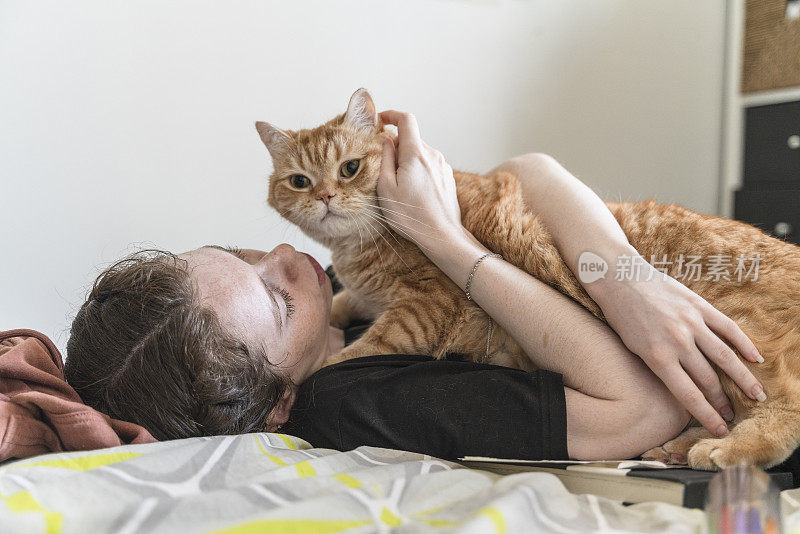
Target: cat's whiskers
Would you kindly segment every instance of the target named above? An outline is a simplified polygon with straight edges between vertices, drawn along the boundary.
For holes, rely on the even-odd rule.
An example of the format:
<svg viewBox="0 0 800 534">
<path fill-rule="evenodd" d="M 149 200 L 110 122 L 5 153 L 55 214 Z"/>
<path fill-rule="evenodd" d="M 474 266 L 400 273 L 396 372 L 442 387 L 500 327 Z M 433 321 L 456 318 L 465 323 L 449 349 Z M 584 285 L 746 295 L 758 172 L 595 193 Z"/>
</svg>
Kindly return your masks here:
<svg viewBox="0 0 800 534">
<path fill-rule="evenodd" d="M 285 241 L 287 232 L 291 228 L 293 231 L 293 238 L 295 237 L 298 230 L 300 229 L 299 226 L 291 222 L 292 221 L 285 220 L 284 226 L 281 235 L 281 241 Z"/>
<path fill-rule="evenodd" d="M 397 242 L 398 246 L 403 246 L 399 241 L 393 230 L 389 224 L 388 228 L 387 225 L 382 223 L 390 223 L 385 217 L 382 217 L 380 213 L 370 212 L 368 211 L 364 214 L 368 215 L 379 222 L 381 226 L 385 228 L 392 238 Z"/>
<path fill-rule="evenodd" d="M 398 221 L 391 221 L 380 211 L 385 208 L 380 208 L 372 204 L 362 201 L 356 201 L 357 207 L 363 211 L 361 212 L 367 212 L 378 217 L 385 222 L 389 224 L 392 228 L 397 227 L 402 227 L 409 231 L 404 233 L 411 241 L 415 241 L 410 237 L 410 233 L 421 233 L 419 230 L 411 226 Z M 385 211 L 406 217 L 426 226 L 434 230 L 434 228 L 414 218 L 387 208 Z M 444 242 L 447 240 L 434 237 L 435 240 Z M 371 210 L 375 207 L 375 211 Z"/>
<path fill-rule="evenodd" d="M 406 237 L 413 242 L 415 241 L 411 235 L 413 233 L 420 233 L 418 229 L 415 228 L 398 221 L 390 221 L 385 216 L 381 214 L 376 215 L 395 229 L 395 230 L 399 232 L 401 227 L 407 230 L 403 233 Z M 438 241 L 445 242 L 445 239 L 430 236 L 428 237 Z M 423 248 L 430 249 L 426 247 L 420 247 Z"/>
<path fill-rule="evenodd" d="M 381 200 L 387 202 L 392 202 L 410 207 L 417 209 L 423 209 L 422 207 L 398 201 L 384 197 L 379 196 L 375 194 L 373 198 L 377 200 Z"/>
<path fill-rule="evenodd" d="M 288 207 L 282 211 L 276 210 L 281 217 L 284 217 L 286 213 L 288 213 L 292 211 L 294 211 L 294 206 L 290 206 Z"/>
<path fill-rule="evenodd" d="M 394 239 L 399 242 L 393 232 L 395 232 L 400 234 L 409 241 L 416 244 L 415 241 L 410 232 L 413 231 L 417 231 L 414 229 L 412 230 L 407 226 L 400 223 L 390 223 L 383 215 L 372 213 L 371 216 L 380 222 L 381 220 L 392 228 L 387 229 Z M 416 245 L 420 248 L 431 251 L 431 248 L 420 245 Z M 386 228 L 386 225 L 381 225 L 385 228 Z M 409 230 L 404 230 L 403 228 L 407 228 Z"/>
<path fill-rule="evenodd" d="M 288 219 L 287 214 L 294 211 L 294 207 L 289 207 L 281 211 L 275 210 L 279 213 L 278 214 L 281 219 L 279 223 L 287 224 L 285 223 L 293 224 L 291 223 L 293 222 Z M 273 227 L 278 224 L 277 222 Z"/>
<path fill-rule="evenodd" d="M 384 233 L 379 233 L 379 235 L 387 244 L 393 251 L 403 263 L 412 273 L 416 274 L 414 270 L 406 263 L 401 254 L 397 251 L 383 234 Z M 378 218 L 373 219 L 381 226 L 386 229 L 389 234 L 392 235 L 392 233 Z M 368 216 L 373 216 L 371 213 L 365 212 Z M 395 238 L 399 246 L 400 245 L 399 241 Z"/>
<path fill-rule="evenodd" d="M 418 219 L 408 215 L 389 208 L 381 207 L 380 206 L 380 210 L 385 212 L 394 214 L 395 215 L 404 217 L 424 226 L 425 226 L 431 229 L 436 229 L 429 225 Z"/>
<path fill-rule="evenodd" d="M 414 241 L 412 236 L 406 231 L 400 228 L 395 228 L 394 230 L 400 234 L 409 241 L 413 243 L 414 243 Z M 433 250 L 428 247 L 418 244 L 415 243 L 418 248 L 433 252 L 431 251 Z"/>
<path fill-rule="evenodd" d="M 351 214 L 351 218 L 355 224 L 359 234 L 359 252 L 363 254 L 363 238 L 360 226 L 355 216 Z"/>
<path fill-rule="evenodd" d="M 375 228 L 370 224 L 368 220 L 362 219 L 362 221 L 365 225 L 365 229 L 369 227 L 369 234 L 371 239 L 372 239 L 379 256 L 381 265 L 383 269 L 385 274 L 387 274 L 386 267 L 381 254 L 380 248 L 377 244 L 377 242 L 372 235 L 372 231 Z"/>
<path fill-rule="evenodd" d="M 411 228 L 401 224 L 392 227 L 392 223 L 382 215 L 372 213 L 372 217 L 378 221 L 396 241 L 399 246 L 403 246 L 397 238 L 396 233 L 400 235 L 412 243 L 415 243 L 413 238 L 409 230 L 404 230 L 404 228 Z M 427 250 L 431 250 L 430 248 L 418 245 L 416 245 Z"/>
<path fill-rule="evenodd" d="M 280 224 L 284 224 L 291 223 L 284 215 L 292 210 L 291 206 L 283 211 L 274 210 L 279 214 L 280 219 L 275 222 L 271 225 L 266 228 L 268 230 L 272 230 Z M 267 218 L 272 216 L 272 213 L 267 213 L 262 216 L 251 220 L 250 222 L 256 222 Z"/>
</svg>

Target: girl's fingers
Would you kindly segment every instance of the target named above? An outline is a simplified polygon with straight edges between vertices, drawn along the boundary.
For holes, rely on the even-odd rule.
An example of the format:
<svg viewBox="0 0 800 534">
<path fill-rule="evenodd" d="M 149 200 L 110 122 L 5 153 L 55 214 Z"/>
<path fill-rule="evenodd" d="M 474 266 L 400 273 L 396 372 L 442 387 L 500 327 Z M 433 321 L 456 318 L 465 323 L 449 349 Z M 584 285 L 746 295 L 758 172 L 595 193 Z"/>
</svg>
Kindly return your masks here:
<svg viewBox="0 0 800 534">
<path fill-rule="evenodd" d="M 409 113 L 392 110 L 387 110 L 380 114 L 381 120 L 385 123 L 393 125 L 398 128 L 398 137 L 399 139 L 398 148 L 401 154 L 405 152 L 408 153 L 419 150 L 422 145 L 418 125 L 415 117 Z"/>
<path fill-rule="evenodd" d="M 393 187 L 397 187 L 397 167 L 395 146 L 392 140 L 387 138 L 383 140 L 382 153 L 381 168 L 378 182 L 379 196 L 385 196 L 381 190 L 383 184 Z"/>
<path fill-rule="evenodd" d="M 764 360 L 753 343 L 734 321 L 709 304 L 704 317 L 705 321 L 709 328 L 715 332 L 721 337 L 731 342 L 736 349 L 748 360 L 754 363 L 763 363 Z"/>
<path fill-rule="evenodd" d="M 398 136 L 396 132 L 388 130 L 385 130 L 383 133 L 386 137 L 392 141 L 396 148 L 398 141 Z"/>
<path fill-rule="evenodd" d="M 694 382 L 679 364 L 671 365 L 666 369 L 653 370 L 675 397 L 700 424 L 715 436 L 722 437 L 727 434 L 727 426 L 718 412 L 714 409 Z"/>
<path fill-rule="evenodd" d="M 696 342 L 699 349 L 737 384 L 747 396 L 755 400 L 762 401 L 766 400 L 762 385 L 758 381 L 731 349 L 713 331 L 705 330 L 697 335 Z"/>
<path fill-rule="evenodd" d="M 681 365 L 697 386 L 717 413 L 727 420 L 733 419 L 733 412 L 730 403 L 722 388 L 721 383 L 717 374 L 700 351 L 696 347 L 681 359 Z"/>
</svg>

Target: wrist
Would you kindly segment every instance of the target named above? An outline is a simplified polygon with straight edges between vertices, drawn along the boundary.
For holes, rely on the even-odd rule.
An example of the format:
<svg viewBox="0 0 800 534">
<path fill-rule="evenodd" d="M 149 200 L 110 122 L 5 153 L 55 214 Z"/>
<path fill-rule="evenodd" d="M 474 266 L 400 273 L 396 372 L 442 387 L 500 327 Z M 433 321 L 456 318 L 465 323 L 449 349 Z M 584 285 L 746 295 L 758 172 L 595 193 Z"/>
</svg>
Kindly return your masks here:
<svg viewBox="0 0 800 534">
<path fill-rule="evenodd" d="M 457 285 L 463 288 L 470 271 L 479 257 L 491 251 L 478 241 L 472 234 L 462 227 L 446 234 L 427 249 L 423 249 L 428 258 Z"/>
<path fill-rule="evenodd" d="M 583 252 L 579 258 L 577 268 L 578 279 L 589 295 L 603 309 L 617 301 L 617 296 L 635 282 L 647 278 L 650 265 L 629 242 L 610 246 L 597 252 Z M 638 271 L 642 276 L 635 276 Z"/>
</svg>

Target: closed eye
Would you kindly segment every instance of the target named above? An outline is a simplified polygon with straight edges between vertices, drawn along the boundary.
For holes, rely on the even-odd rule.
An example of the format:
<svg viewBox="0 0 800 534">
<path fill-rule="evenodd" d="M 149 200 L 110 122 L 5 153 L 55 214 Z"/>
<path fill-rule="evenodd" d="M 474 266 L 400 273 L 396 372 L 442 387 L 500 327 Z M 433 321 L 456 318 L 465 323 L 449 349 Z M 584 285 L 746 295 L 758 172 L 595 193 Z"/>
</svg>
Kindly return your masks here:
<svg viewBox="0 0 800 534">
<path fill-rule="evenodd" d="M 280 287 L 270 283 L 267 283 L 268 288 L 280 295 L 284 302 L 286 310 L 287 320 L 292 316 L 295 310 L 292 297 L 291 296 L 286 289 Z"/>
<path fill-rule="evenodd" d="M 276 310 L 279 309 L 275 294 L 279 295 L 284 304 L 286 311 L 286 315 L 287 321 L 293 314 L 295 310 L 292 297 L 287 290 L 274 284 L 265 281 L 261 279 L 266 291 Z M 205 245 L 205 248 L 214 248 L 228 253 L 246 262 L 244 253 L 241 248 L 229 246 L 225 247 L 218 245 Z M 283 327 L 283 323 L 278 316 L 279 325 Z"/>
</svg>

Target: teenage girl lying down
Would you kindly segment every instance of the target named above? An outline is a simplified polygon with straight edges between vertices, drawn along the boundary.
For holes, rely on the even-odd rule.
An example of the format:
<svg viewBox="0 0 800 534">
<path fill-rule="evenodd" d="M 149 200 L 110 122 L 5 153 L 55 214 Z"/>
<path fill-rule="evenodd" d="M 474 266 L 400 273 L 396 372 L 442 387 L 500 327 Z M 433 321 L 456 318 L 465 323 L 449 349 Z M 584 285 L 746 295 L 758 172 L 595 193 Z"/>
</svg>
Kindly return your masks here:
<svg viewBox="0 0 800 534">
<path fill-rule="evenodd" d="M 378 196 L 388 224 L 414 242 L 454 285 L 463 289 L 471 275 L 469 295 L 517 345 L 538 371 L 529 372 L 476 362 L 386 355 L 386 351 L 320 368 L 346 351 L 347 331 L 331 325 L 332 283 L 315 260 L 284 243 L 269 252 L 208 246 L 181 254 L 145 253 L 121 261 L 100 276 L 73 324 L 65 372 L 68 380 L 88 404 L 116 418 L 137 422 L 161 439 L 279 429 L 307 438 L 314 446 L 376 445 L 403 448 L 449 457 L 466 454 L 587 459 L 634 457 L 679 435 L 693 414 L 712 436 L 725 437 L 733 411 L 714 368 L 727 375 L 753 403 L 765 400 L 764 388 L 747 368 L 762 358 L 737 325 L 689 289 L 669 277 L 605 278 L 583 285 L 609 324 L 560 292 L 499 257 L 475 265 L 488 249 L 464 228 L 453 173 L 440 154 L 423 143 L 412 115 L 385 111 L 382 121 L 398 126 L 399 142 L 378 144 Z M 525 205 L 544 224 L 570 269 L 576 270 L 580 252 L 589 250 L 613 266 L 616 256 L 636 257 L 645 274 L 655 269 L 636 253 L 609 209 L 590 190 L 549 157 L 535 154 L 514 158 L 496 169 L 517 175 Z M 331 212 L 337 191 L 325 191 L 314 200 Z M 671 453 L 659 448 L 665 461 L 686 462 L 686 449 Z M 748 360 L 747 367 L 725 344 L 725 340 Z M 262 130 L 262 137 L 294 134 Z M 479 336 L 491 342 L 484 325 Z"/>
</svg>

